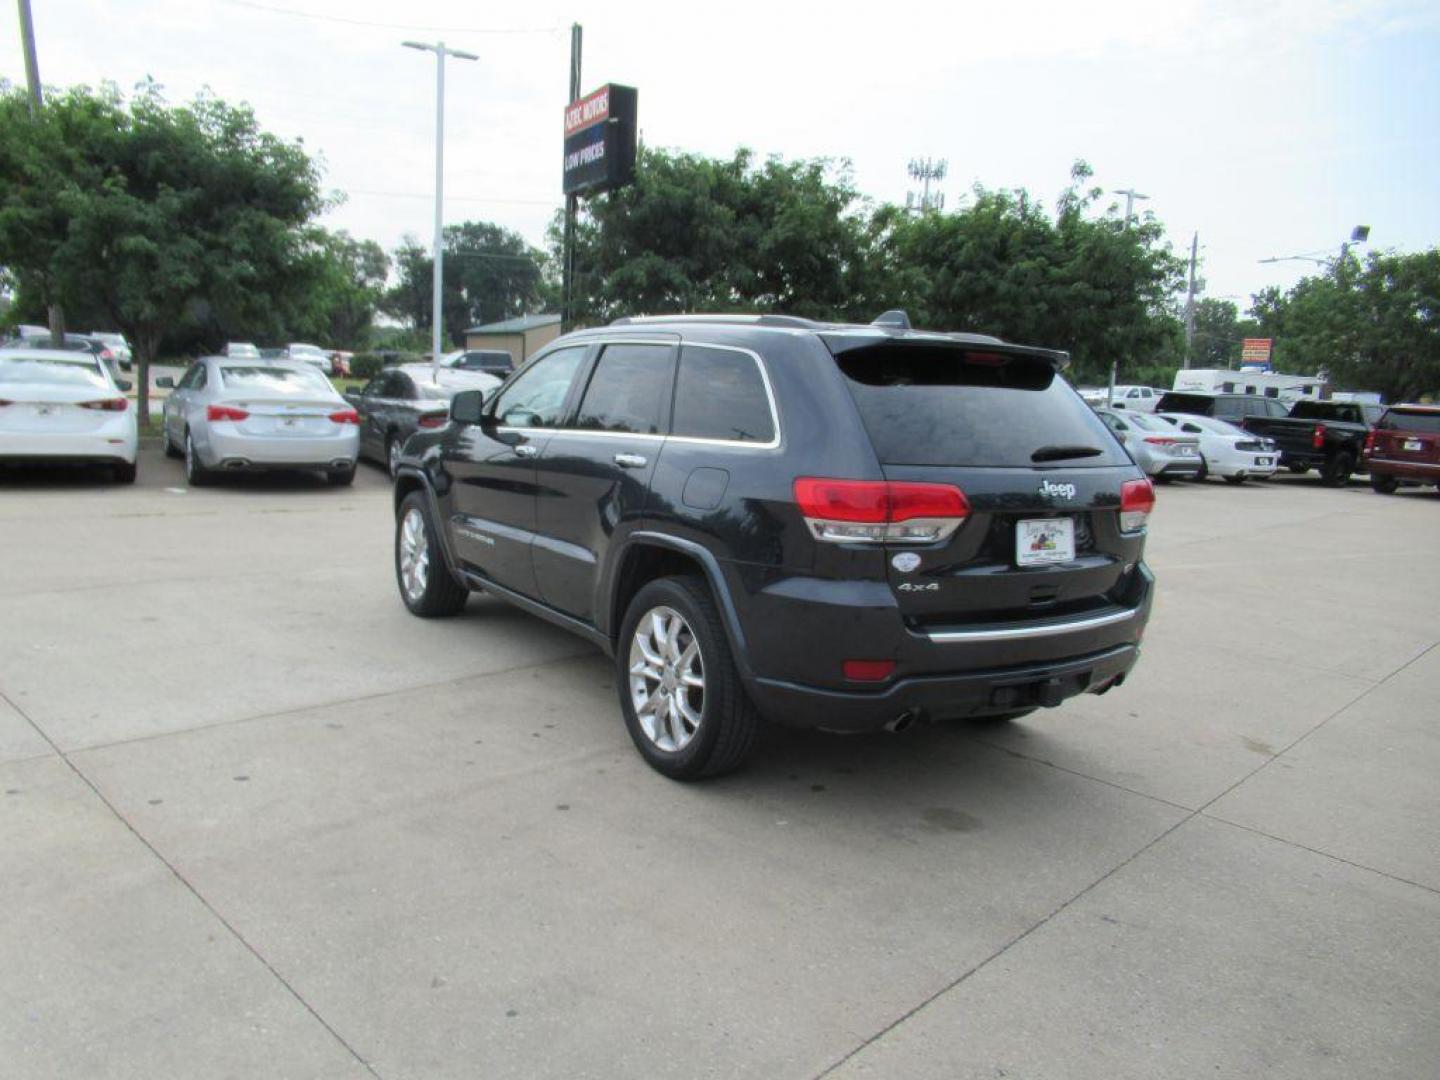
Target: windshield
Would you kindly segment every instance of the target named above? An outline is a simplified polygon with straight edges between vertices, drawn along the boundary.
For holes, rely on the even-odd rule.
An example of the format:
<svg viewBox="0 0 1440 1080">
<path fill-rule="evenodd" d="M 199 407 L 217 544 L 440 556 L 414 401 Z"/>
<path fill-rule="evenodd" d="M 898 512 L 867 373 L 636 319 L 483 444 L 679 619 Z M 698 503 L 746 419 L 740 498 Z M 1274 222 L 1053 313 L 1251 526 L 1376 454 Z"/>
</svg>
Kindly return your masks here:
<svg viewBox="0 0 1440 1080">
<path fill-rule="evenodd" d="M 1038 451 L 1057 447 L 1092 449 L 1100 452 L 1075 456 L 1074 465 L 1088 467 L 1125 464 L 1129 460 L 1095 414 L 1047 363 L 1030 358 L 945 346 L 877 346 L 844 351 L 836 359 L 881 462 L 893 464 L 1032 468 Z"/>
<path fill-rule="evenodd" d="M 98 365 L 83 354 L 78 355 L 75 360 L 16 352 L 0 352 L 0 384 L 15 385 L 62 385 L 91 386 L 108 390 L 113 387 Z"/>
<path fill-rule="evenodd" d="M 275 366 L 235 365 L 222 365 L 220 369 L 222 382 L 227 388 L 263 391 L 276 394 L 291 395 L 331 391 L 330 383 L 318 371 L 286 368 Z"/>
</svg>

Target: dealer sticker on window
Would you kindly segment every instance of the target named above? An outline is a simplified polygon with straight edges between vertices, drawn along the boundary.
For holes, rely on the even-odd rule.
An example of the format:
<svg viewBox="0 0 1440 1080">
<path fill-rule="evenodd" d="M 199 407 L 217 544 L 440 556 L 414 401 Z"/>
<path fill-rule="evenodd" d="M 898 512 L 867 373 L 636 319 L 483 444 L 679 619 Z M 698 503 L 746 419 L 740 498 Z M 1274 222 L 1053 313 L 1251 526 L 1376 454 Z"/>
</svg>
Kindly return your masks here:
<svg viewBox="0 0 1440 1080">
<path fill-rule="evenodd" d="M 1017 521 L 1016 537 L 1017 549 L 1016 561 L 1019 566 L 1029 566 L 1068 562 L 1073 560 L 1075 555 L 1074 532 L 1074 521 L 1069 518 L 1036 519 Z"/>
</svg>

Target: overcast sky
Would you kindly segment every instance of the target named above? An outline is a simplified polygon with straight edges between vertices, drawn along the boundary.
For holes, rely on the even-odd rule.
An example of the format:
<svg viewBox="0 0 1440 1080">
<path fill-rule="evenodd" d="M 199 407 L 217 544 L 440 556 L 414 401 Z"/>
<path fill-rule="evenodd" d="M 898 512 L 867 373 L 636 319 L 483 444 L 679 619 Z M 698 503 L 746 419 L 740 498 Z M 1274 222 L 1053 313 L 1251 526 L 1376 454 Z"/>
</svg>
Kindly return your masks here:
<svg viewBox="0 0 1440 1080">
<path fill-rule="evenodd" d="M 326 186 L 347 196 L 326 222 L 392 248 L 406 232 L 429 241 L 433 209 L 434 59 L 400 46 L 402 38 L 438 39 L 480 54 L 481 61 L 447 66 L 446 221 L 489 218 L 540 244 L 559 195 L 570 23 L 584 25 L 584 90 L 612 81 L 638 86 L 640 123 L 646 143 L 724 156 L 743 144 L 762 154 L 851 159 L 859 189 L 876 200 L 905 201 L 911 157 L 946 158 L 948 205 L 974 185 L 1027 189 L 1052 206 L 1074 158 L 1088 159 L 1105 189 L 1134 187 L 1152 197 L 1140 206 L 1161 218 L 1178 252 L 1198 229 L 1209 295 L 1240 300 L 1268 284 L 1287 285 L 1314 268 L 1305 263 L 1259 264 L 1267 256 L 1333 252 L 1355 224 L 1371 225 L 1371 247 L 1415 251 L 1440 241 L 1440 5 L 1431 0 L 1167 0 L 848 3 L 532 3 L 501 6 L 431 0 L 32 0 L 42 78 L 48 86 L 112 80 L 125 90 L 150 75 L 180 100 L 209 85 L 221 98 L 250 101 L 265 127 L 302 140 L 324 162 Z M 23 83 L 23 63 L 12 4 L 0 40 L 0 75 Z"/>
</svg>

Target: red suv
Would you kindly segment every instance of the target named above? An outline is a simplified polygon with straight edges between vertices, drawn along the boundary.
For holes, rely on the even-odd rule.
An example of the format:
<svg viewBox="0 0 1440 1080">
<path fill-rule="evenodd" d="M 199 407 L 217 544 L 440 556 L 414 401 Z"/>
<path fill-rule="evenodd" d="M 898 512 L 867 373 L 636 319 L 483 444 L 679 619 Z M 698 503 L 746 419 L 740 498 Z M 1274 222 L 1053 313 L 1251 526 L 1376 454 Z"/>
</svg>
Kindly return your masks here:
<svg viewBox="0 0 1440 1080">
<path fill-rule="evenodd" d="M 1386 494 L 1393 493 L 1402 482 L 1440 485 L 1440 405 L 1397 405 L 1388 409 L 1366 439 L 1364 455 L 1374 491 Z"/>
</svg>

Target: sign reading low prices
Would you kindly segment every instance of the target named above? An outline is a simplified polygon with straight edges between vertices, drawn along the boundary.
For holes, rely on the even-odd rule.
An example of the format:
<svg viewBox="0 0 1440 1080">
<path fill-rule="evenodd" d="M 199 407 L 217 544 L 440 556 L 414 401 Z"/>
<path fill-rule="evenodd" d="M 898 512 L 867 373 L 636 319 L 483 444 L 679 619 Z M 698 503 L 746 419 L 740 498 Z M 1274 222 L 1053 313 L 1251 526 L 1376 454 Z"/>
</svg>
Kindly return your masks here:
<svg viewBox="0 0 1440 1080">
<path fill-rule="evenodd" d="M 1247 338 L 1242 340 L 1241 364 L 1269 367 L 1270 362 L 1273 339 L 1263 338 Z"/>
<path fill-rule="evenodd" d="M 568 105 L 565 111 L 563 178 L 563 194 L 592 194 L 622 186 L 633 180 L 637 145 L 637 89 L 615 84 L 608 84 Z"/>
</svg>

